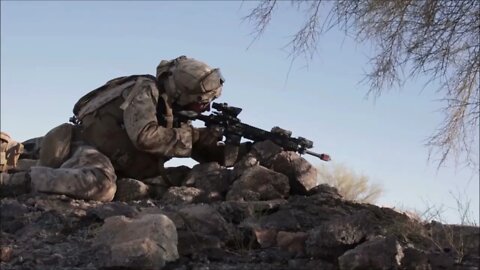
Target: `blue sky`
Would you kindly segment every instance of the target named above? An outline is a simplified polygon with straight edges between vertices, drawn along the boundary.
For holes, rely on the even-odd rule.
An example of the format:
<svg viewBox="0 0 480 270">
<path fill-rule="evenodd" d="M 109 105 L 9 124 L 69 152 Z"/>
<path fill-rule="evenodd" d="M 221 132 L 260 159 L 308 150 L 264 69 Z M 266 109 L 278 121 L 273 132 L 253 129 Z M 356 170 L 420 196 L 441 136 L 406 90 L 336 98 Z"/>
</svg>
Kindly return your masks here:
<svg viewBox="0 0 480 270">
<path fill-rule="evenodd" d="M 424 78 L 407 82 L 403 91 L 394 90 L 387 92 L 376 101 L 365 98 L 367 85 L 359 83 L 368 67 L 367 62 L 371 49 L 366 45 L 356 43 L 339 32 L 333 31 L 321 37 L 317 55 L 307 68 L 302 60 L 295 62 L 289 74 L 290 61 L 284 47 L 302 20 L 302 15 L 291 8 L 281 9 L 263 36 L 249 47 L 253 28 L 241 19 L 256 2 L 212 1 L 196 2 L 150 1 L 145 2 L 83 1 L 21 2 L 1 1 L 1 129 L 21 141 L 44 134 L 57 125 L 69 121 L 74 103 L 84 94 L 115 77 L 134 74 L 154 74 L 157 64 L 163 59 L 170 59 L 183 55 L 199 59 L 221 69 L 226 81 L 223 94 L 219 101 L 244 108 L 240 116 L 244 122 L 266 129 L 276 126 L 292 130 L 294 136 L 303 136 L 314 141 L 315 151 L 329 153 L 334 160 L 370 177 L 371 181 L 382 185 L 386 191 L 377 204 L 423 210 L 429 205 L 444 206 L 444 215 L 448 222 L 459 222 L 455 201 L 451 193 L 461 193 L 462 199 L 470 199 L 474 218 L 479 221 L 479 175 L 470 170 L 456 169 L 451 163 L 437 171 L 436 164 L 427 162 L 428 153 L 423 144 L 442 120 L 442 115 L 437 112 L 444 104 L 437 102 L 434 85 L 423 90 Z M 193 164 L 188 160 L 180 159 L 168 164 Z M 306 156 L 314 164 L 320 164 L 320 160 Z"/>
</svg>

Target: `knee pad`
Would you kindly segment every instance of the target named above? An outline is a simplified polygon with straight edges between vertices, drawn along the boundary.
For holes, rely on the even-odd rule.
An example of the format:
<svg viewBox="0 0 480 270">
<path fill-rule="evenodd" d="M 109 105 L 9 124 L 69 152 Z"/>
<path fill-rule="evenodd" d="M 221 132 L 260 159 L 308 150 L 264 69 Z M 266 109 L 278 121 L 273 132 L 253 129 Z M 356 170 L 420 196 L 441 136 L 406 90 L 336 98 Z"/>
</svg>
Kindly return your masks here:
<svg viewBox="0 0 480 270">
<path fill-rule="evenodd" d="M 70 154 L 70 150 L 73 131 L 74 126 L 68 123 L 64 123 L 54 128 L 47 133 L 43 138 L 41 142 L 39 158 L 38 165 L 47 167 L 56 168 L 60 167 L 63 162 L 67 160 Z"/>
</svg>

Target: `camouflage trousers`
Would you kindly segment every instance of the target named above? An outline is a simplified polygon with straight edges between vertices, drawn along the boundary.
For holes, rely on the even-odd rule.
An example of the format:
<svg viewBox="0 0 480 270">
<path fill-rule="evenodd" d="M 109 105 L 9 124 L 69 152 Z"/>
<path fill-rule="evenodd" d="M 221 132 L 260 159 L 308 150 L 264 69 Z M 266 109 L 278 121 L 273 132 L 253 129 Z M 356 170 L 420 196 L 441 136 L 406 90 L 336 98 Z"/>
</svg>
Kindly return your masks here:
<svg viewBox="0 0 480 270">
<path fill-rule="evenodd" d="M 107 202 L 113 200 L 116 190 L 116 177 L 114 168 L 109 158 L 91 146 L 81 145 L 73 149 L 73 154 L 57 168 L 53 168 L 42 166 L 35 166 L 30 169 L 31 185 L 32 191 L 55 194 L 63 194 L 78 199 L 94 200 Z"/>
</svg>

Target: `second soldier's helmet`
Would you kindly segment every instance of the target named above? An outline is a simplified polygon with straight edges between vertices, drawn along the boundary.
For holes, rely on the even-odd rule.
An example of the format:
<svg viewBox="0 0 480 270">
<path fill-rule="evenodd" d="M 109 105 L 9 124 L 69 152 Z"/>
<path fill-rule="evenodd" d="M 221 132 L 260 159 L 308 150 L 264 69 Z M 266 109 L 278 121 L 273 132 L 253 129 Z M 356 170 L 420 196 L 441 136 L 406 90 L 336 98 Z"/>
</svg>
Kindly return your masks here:
<svg viewBox="0 0 480 270">
<path fill-rule="evenodd" d="M 212 68 L 203 62 L 185 56 L 181 56 L 171 61 L 162 60 L 157 67 L 157 79 L 164 82 L 164 88 L 169 99 L 174 103 L 183 106 L 193 103 L 209 103 L 213 100 L 221 95 L 222 87 L 224 80 L 218 68 Z"/>
</svg>

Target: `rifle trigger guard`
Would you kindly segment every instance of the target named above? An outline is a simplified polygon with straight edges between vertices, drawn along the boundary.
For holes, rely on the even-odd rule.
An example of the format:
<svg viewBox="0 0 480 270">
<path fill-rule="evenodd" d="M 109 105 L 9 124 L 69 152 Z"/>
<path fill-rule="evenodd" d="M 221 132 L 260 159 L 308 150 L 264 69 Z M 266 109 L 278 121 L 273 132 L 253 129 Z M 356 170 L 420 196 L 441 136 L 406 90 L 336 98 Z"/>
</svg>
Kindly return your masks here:
<svg viewBox="0 0 480 270">
<path fill-rule="evenodd" d="M 236 135 L 227 134 L 226 137 L 226 144 L 240 145 L 241 137 L 242 136 Z"/>
</svg>

